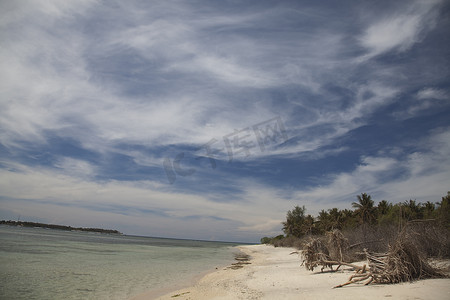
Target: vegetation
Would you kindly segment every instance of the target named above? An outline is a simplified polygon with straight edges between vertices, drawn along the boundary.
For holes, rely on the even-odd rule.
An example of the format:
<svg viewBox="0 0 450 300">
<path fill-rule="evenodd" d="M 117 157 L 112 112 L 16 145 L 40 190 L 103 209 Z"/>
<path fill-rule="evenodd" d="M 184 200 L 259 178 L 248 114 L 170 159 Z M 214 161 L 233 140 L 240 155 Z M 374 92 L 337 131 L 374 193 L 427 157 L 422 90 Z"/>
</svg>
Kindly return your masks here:
<svg viewBox="0 0 450 300">
<path fill-rule="evenodd" d="M 399 239 L 386 253 L 370 253 L 366 250 L 364 251 L 368 262 L 368 268 L 365 264 L 363 267 L 355 266 L 356 273 L 350 277 L 346 283 L 335 286 L 337 288 L 366 280 L 365 286 L 373 282 L 382 284 L 397 283 L 429 278 L 444 278 L 448 276 L 433 267 L 429 264 L 426 259 L 417 248 L 415 244 L 411 242 L 411 238 L 406 234 L 402 234 Z M 344 263 L 337 262 L 339 265 Z"/>
<path fill-rule="evenodd" d="M 53 229 L 69 231 L 81 231 L 96 232 L 100 233 L 117 234 L 121 234 L 119 231 L 115 230 L 108 229 L 94 228 L 87 228 L 75 227 L 60 225 L 31 222 L 15 221 L 8 221 L 2 220 L 1 222 L 0 220 L 0 225 L 16 226 L 25 227 L 36 227 Z"/>
<path fill-rule="evenodd" d="M 414 238 L 417 247 L 427 255 L 445 257 L 450 257 L 450 191 L 446 196 L 442 197 L 441 201 L 436 203 L 429 202 L 421 203 L 414 200 L 409 200 L 399 203 L 393 204 L 385 200 L 380 201 L 377 206 L 370 195 L 363 193 L 357 196 L 356 201 L 352 203 L 353 210 L 333 208 L 320 211 L 317 216 L 307 215 L 305 207 L 296 206 L 291 210 L 287 212 L 286 221 L 282 222 L 282 228 L 285 235 L 272 238 L 268 237 L 261 238 L 261 243 L 277 246 L 292 246 L 300 249 L 310 241 L 309 237 L 314 236 L 321 239 L 322 244 L 326 242 L 326 234 L 335 230 L 342 231 L 355 253 L 360 252 L 366 247 L 373 251 L 387 251 L 389 245 L 394 245 L 400 231 L 405 231 Z"/>
<path fill-rule="evenodd" d="M 336 272 L 341 266 L 349 266 L 356 271 L 345 283 L 334 286 L 337 288 L 363 281 L 367 285 L 373 283 L 396 283 L 427 278 L 436 278 L 449 277 L 444 270 L 437 270 L 428 263 L 428 257 L 450 257 L 450 191 L 437 203 L 428 202 L 419 204 L 415 199 L 393 204 L 383 199 L 377 206 L 371 196 L 365 193 L 357 196 L 357 201 L 352 203 L 353 210 L 346 209 L 342 210 L 335 208 L 320 211 L 316 218 L 306 213 L 306 208 L 297 206 L 287 212 L 286 221 L 282 222 L 284 234 L 273 238 L 265 237 L 261 239 L 261 243 L 283 246 L 295 247 L 302 250 L 294 253 L 301 253 L 303 266 L 308 270 L 312 271 L 320 266 L 322 272 L 326 267 Z M 363 259 L 368 262 L 362 266 L 352 263 Z M 333 270 L 333 265 L 338 267 Z"/>
</svg>

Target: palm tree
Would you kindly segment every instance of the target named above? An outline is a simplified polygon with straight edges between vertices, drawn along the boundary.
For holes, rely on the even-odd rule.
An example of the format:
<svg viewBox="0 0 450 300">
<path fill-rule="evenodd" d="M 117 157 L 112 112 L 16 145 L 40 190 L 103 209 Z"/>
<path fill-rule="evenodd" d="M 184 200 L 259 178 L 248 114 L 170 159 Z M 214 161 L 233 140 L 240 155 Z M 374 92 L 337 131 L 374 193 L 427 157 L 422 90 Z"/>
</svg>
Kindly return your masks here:
<svg viewBox="0 0 450 300">
<path fill-rule="evenodd" d="M 305 235 L 311 235 L 315 233 L 316 233 L 315 226 L 315 220 L 313 216 L 309 214 L 305 217 L 302 228 L 302 230 Z"/>
<path fill-rule="evenodd" d="M 440 223 L 448 228 L 450 228 L 450 190 L 445 197 L 442 197 L 442 201 L 439 203 L 437 203 L 438 207 L 436 211 L 437 217 Z"/>
<path fill-rule="evenodd" d="M 365 243 L 367 240 L 367 226 L 373 222 L 375 218 L 376 210 L 374 207 L 374 202 L 371 198 L 371 196 L 366 194 L 367 193 L 361 193 L 363 194 L 357 196 L 358 202 L 353 202 L 351 207 L 355 208 L 355 214 L 359 216 L 362 227 L 364 239 Z"/>
<path fill-rule="evenodd" d="M 319 226 L 321 233 L 325 233 L 327 231 L 331 230 L 331 223 L 330 216 L 328 212 L 329 211 L 322 210 L 319 212 L 318 219 Z"/>
<path fill-rule="evenodd" d="M 343 222 L 343 218 L 342 213 L 339 209 L 335 208 L 331 208 L 333 209 L 329 209 L 329 213 L 331 224 L 331 230 L 333 229 L 337 229 L 341 230 L 342 228 Z"/>
<path fill-rule="evenodd" d="M 375 213 L 374 202 L 371 198 L 371 196 L 366 194 L 367 193 L 361 193 L 363 194 L 357 196 L 358 202 L 354 202 L 352 203 L 352 207 L 356 209 L 355 212 L 359 216 L 362 223 L 363 224 L 368 224 L 373 223 L 373 222 L 375 218 Z"/>
<path fill-rule="evenodd" d="M 345 209 L 341 211 L 343 222 L 342 220 L 342 225 L 343 229 L 346 228 L 354 228 L 356 224 L 356 219 L 355 219 L 353 210 L 347 209 Z"/>
<path fill-rule="evenodd" d="M 377 207 L 378 213 L 381 215 L 386 215 L 392 207 L 392 203 L 391 205 L 388 201 L 384 200 L 381 200 L 383 201 L 380 201 Z"/>
<path fill-rule="evenodd" d="M 432 201 L 427 201 L 423 206 L 424 214 L 424 218 L 432 218 L 435 210 L 435 203 L 431 202 Z"/>
<path fill-rule="evenodd" d="M 414 200 L 408 200 L 410 201 L 405 201 L 403 204 L 403 209 L 404 207 L 406 217 L 409 222 L 409 220 L 422 219 L 423 217 L 423 212 L 421 208 L 422 205 Z"/>
</svg>

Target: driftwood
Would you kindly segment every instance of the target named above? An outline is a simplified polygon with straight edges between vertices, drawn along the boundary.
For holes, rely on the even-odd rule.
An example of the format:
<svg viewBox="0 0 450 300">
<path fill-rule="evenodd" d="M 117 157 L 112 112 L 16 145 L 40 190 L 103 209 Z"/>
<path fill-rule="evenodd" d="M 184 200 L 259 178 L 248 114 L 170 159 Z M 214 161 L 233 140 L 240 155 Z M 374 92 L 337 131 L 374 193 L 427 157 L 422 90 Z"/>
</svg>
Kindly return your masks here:
<svg viewBox="0 0 450 300">
<path fill-rule="evenodd" d="M 428 264 L 412 241 L 414 239 L 403 231 L 399 233 L 399 238 L 393 246 L 389 246 L 388 252 L 382 253 L 373 253 L 364 248 L 364 253 L 368 261 L 368 265 L 358 266 L 346 261 L 348 251 L 353 245 L 349 245 L 348 241 L 339 230 L 335 230 L 326 234 L 328 238 L 326 243 L 322 240 L 318 238 L 311 238 L 309 242 L 304 245 L 302 252 L 303 259 L 302 263 L 307 270 L 314 271 L 315 268 L 320 266 L 322 272 L 325 268 L 329 268 L 333 271 L 336 271 L 342 266 L 348 266 L 357 271 L 346 282 L 334 287 L 336 288 L 363 281 L 365 285 L 373 283 L 383 284 L 404 282 L 427 278 L 437 278 L 446 277 Z M 337 266 L 336 270 L 333 270 L 333 266 Z"/>
<path fill-rule="evenodd" d="M 379 240 L 375 240 L 365 241 L 353 244 L 349 246 L 349 249 L 351 249 L 358 246 L 365 244 L 367 244 L 381 242 L 384 240 L 382 239 L 377 239 Z"/>
<path fill-rule="evenodd" d="M 352 275 L 346 283 L 334 287 L 336 288 L 341 287 L 366 280 L 365 285 L 373 283 L 387 284 L 388 283 L 396 283 L 410 281 L 427 278 L 435 278 L 446 277 L 431 267 L 420 254 L 417 248 L 410 242 L 405 239 L 399 239 L 393 247 L 389 247 L 388 253 L 371 253 L 365 249 L 364 249 L 369 265 L 367 272 L 362 272 Z"/>
<path fill-rule="evenodd" d="M 331 260 L 331 259 L 328 253 L 328 250 L 319 238 L 312 238 L 303 248 L 302 254 L 303 258 L 302 265 L 305 265 L 306 269 L 312 271 L 318 266 L 322 266 L 322 272 L 325 267 L 330 267 L 332 270 L 332 265 L 326 263 L 326 261 Z"/>
<path fill-rule="evenodd" d="M 330 257 L 336 260 L 342 261 L 346 260 L 344 258 L 344 254 L 346 253 L 349 248 L 349 244 L 348 239 L 344 237 L 344 236 L 340 230 L 334 230 L 327 233 L 328 238 L 328 242 L 327 247 L 329 251 L 330 255 Z"/>
<path fill-rule="evenodd" d="M 333 271 L 337 271 L 342 265 L 349 266 L 358 271 L 359 273 L 366 266 L 362 267 L 346 262 L 345 261 L 346 252 L 349 248 L 349 244 L 348 241 L 339 230 L 334 230 L 327 233 L 328 239 L 326 246 L 319 238 L 312 238 L 303 248 L 302 254 L 303 258 L 302 265 L 305 265 L 306 269 L 312 271 L 320 265 L 322 273 L 325 268 L 329 268 Z M 333 270 L 333 266 L 337 265 L 337 269 Z"/>
</svg>

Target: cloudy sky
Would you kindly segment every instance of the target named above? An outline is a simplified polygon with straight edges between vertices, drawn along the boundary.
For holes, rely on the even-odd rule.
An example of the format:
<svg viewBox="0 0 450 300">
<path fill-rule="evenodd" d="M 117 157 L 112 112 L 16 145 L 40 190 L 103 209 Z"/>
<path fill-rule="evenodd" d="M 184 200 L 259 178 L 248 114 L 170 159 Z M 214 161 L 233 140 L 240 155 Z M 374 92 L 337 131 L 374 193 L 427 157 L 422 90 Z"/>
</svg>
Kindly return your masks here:
<svg viewBox="0 0 450 300">
<path fill-rule="evenodd" d="M 331 207 L 350 208 L 358 193 L 367 192 L 377 201 L 385 199 L 395 203 L 411 199 L 436 202 L 450 190 L 450 3 L 446 1 L 84 1 L 0 1 L 0 218 L 46 222 L 78 226 L 113 228 L 128 234 L 213 240 L 256 242 L 263 236 L 279 234 L 286 211 L 297 205 L 305 205 L 309 214 Z"/>
</svg>

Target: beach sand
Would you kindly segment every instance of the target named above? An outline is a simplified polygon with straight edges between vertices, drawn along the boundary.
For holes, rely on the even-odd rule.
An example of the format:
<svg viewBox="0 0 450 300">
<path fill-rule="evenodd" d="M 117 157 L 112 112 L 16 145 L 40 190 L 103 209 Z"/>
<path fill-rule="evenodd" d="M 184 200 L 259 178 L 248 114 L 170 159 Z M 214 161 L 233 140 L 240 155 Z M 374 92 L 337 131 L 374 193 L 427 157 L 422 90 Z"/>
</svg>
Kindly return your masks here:
<svg viewBox="0 0 450 300">
<path fill-rule="evenodd" d="M 250 264 L 245 264 L 233 268 L 227 267 L 208 274 L 198 281 L 195 285 L 172 292 L 158 298 L 159 300 L 178 299 L 182 300 L 193 299 L 286 299 L 450 299 L 450 279 L 432 279 L 422 280 L 411 283 L 406 283 L 391 285 L 373 285 L 353 284 L 342 288 L 332 289 L 336 285 L 346 282 L 349 276 L 354 272 L 347 268 L 335 272 L 320 272 L 320 268 L 312 272 L 300 266 L 301 260 L 298 254 L 291 254 L 296 249 L 290 248 L 276 248 L 264 245 L 239 246 L 238 248 L 243 252 L 251 256 Z M 149 294 L 134 298 L 138 300 L 155 299 Z"/>
</svg>

